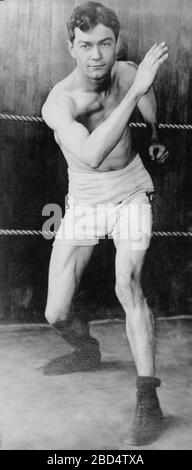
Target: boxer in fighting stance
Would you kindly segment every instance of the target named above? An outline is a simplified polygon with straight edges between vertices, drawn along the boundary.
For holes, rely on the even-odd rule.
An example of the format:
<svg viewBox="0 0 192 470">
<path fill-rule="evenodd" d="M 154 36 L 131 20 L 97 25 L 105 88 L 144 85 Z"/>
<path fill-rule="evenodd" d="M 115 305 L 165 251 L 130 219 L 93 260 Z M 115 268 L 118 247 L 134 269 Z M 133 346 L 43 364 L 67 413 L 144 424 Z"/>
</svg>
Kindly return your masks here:
<svg viewBox="0 0 192 470">
<path fill-rule="evenodd" d="M 53 129 L 55 138 L 68 163 L 69 185 L 69 204 L 54 243 L 50 263 L 48 294 L 45 316 L 47 320 L 75 348 L 63 364 L 64 371 L 68 372 L 97 369 L 101 359 L 98 341 L 90 335 L 88 323 L 79 318 L 74 308 L 74 301 L 83 272 L 99 239 L 107 235 L 113 238 L 116 250 L 116 283 L 115 292 L 126 314 L 126 331 L 137 370 L 137 405 L 133 423 L 127 435 L 127 443 L 134 445 L 146 444 L 156 438 L 160 431 L 163 417 L 156 391 L 161 382 L 155 375 L 153 318 L 141 288 L 141 271 L 151 234 L 151 216 L 150 195 L 154 190 L 152 181 L 139 156 L 132 147 L 131 135 L 128 124 L 133 111 L 137 106 L 151 129 L 151 140 L 149 155 L 160 163 L 165 162 L 169 152 L 159 141 L 157 126 L 156 103 L 152 84 L 159 68 L 168 59 L 168 50 L 164 42 L 152 46 L 138 67 L 131 63 L 116 61 L 116 48 L 120 25 L 115 12 L 99 3 L 87 2 L 75 8 L 68 23 L 68 49 L 76 64 L 74 71 L 52 89 L 42 109 L 43 118 L 49 127 Z M 139 225 L 136 219 L 136 214 L 140 214 Z M 46 370 L 50 374 L 55 372 Z"/>
</svg>

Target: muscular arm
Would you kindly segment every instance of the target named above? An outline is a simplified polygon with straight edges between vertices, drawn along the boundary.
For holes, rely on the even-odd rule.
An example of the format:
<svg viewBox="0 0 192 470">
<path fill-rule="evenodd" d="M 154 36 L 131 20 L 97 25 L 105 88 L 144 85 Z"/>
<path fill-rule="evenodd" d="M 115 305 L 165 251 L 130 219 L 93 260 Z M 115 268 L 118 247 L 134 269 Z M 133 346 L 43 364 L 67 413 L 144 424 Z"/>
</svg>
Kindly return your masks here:
<svg viewBox="0 0 192 470">
<path fill-rule="evenodd" d="M 48 99 L 47 103 L 43 106 L 42 113 L 44 119 L 50 127 L 54 130 L 61 147 L 70 153 L 78 159 L 93 168 L 97 168 L 117 144 L 125 130 L 129 119 L 135 107 L 143 95 L 147 92 L 153 81 L 159 66 L 168 58 L 167 49 L 163 42 L 160 46 L 154 45 L 146 55 L 138 68 L 134 82 L 121 102 L 106 120 L 101 124 L 90 134 L 86 128 L 75 120 L 75 112 L 73 104 L 70 98 L 65 98 L 62 106 L 55 100 Z"/>
<path fill-rule="evenodd" d="M 141 95 L 132 87 L 125 96 L 119 105 L 111 114 L 111 115 L 90 134 L 86 128 L 75 120 L 73 104 L 70 99 L 65 99 L 62 106 L 55 100 L 48 99 L 42 109 L 42 114 L 45 121 L 55 132 L 60 145 L 64 150 L 69 152 L 78 159 L 92 168 L 97 168 L 117 144 L 125 130 L 128 121 L 136 105 L 141 97 Z"/>
<path fill-rule="evenodd" d="M 149 127 L 151 132 L 151 142 L 155 142 L 159 141 L 158 123 L 157 108 L 157 104 L 155 95 L 153 87 L 151 87 L 149 91 L 141 98 L 137 105 L 145 121 Z"/>
<path fill-rule="evenodd" d="M 149 127 L 151 132 L 151 142 L 155 142 L 159 141 L 158 124 L 157 108 L 157 104 L 154 89 L 152 85 L 147 92 L 147 93 L 141 97 L 141 98 L 138 102 L 137 106 L 143 117 L 145 121 Z M 138 66 L 133 62 L 128 62 L 128 63 L 131 67 L 135 69 L 135 73 L 136 73 Z"/>
<path fill-rule="evenodd" d="M 149 151 L 149 155 L 153 161 L 160 163 L 164 163 L 169 157 L 169 151 L 166 147 L 161 141 L 159 134 L 158 123 L 157 110 L 157 106 L 155 93 L 152 85 L 147 92 L 143 95 L 139 101 L 137 106 L 141 113 L 151 132 L 150 141 Z M 133 63 L 128 64 L 135 68 L 135 74 L 137 70 L 137 65 Z"/>
</svg>

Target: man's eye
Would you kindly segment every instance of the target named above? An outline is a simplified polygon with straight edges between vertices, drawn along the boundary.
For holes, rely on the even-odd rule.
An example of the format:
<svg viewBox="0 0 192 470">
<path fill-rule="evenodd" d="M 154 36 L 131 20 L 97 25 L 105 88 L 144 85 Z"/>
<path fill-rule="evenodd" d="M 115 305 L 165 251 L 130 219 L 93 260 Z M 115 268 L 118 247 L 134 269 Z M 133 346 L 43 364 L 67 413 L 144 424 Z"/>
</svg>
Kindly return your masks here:
<svg viewBox="0 0 192 470">
<path fill-rule="evenodd" d="M 103 46 L 110 46 L 110 43 L 108 42 L 106 42 L 101 45 Z"/>
<path fill-rule="evenodd" d="M 91 46 L 88 45 L 82 45 L 81 48 L 87 49 Z"/>
</svg>

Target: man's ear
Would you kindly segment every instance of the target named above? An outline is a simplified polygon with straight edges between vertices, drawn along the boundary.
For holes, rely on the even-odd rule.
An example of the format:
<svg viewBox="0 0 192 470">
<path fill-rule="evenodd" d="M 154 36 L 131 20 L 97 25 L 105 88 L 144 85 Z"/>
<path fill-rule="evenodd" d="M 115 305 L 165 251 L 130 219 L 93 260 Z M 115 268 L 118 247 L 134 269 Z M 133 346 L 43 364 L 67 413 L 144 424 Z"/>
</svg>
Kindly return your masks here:
<svg viewBox="0 0 192 470">
<path fill-rule="evenodd" d="M 67 40 L 67 45 L 69 52 L 73 59 L 74 57 L 75 59 L 74 52 L 74 45 L 71 41 Z"/>
</svg>

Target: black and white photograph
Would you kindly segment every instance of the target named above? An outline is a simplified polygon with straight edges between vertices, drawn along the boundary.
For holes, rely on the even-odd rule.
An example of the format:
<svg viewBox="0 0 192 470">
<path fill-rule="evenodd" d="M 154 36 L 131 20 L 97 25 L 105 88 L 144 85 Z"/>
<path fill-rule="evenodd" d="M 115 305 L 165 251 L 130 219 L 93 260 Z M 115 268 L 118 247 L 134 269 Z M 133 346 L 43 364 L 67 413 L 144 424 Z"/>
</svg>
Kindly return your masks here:
<svg viewBox="0 0 192 470">
<path fill-rule="evenodd" d="M 105 0 L 97 1 L 71 0 L 0 0 L 0 451 L 0 458 L 15 451 L 29 451 L 45 451 L 44 464 L 81 466 L 89 464 L 145 464 L 145 453 L 158 456 L 158 451 L 189 451 L 192 447 L 192 189 L 192 0 Z M 89 457 L 81 457 L 85 451 Z"/>
</svg>

